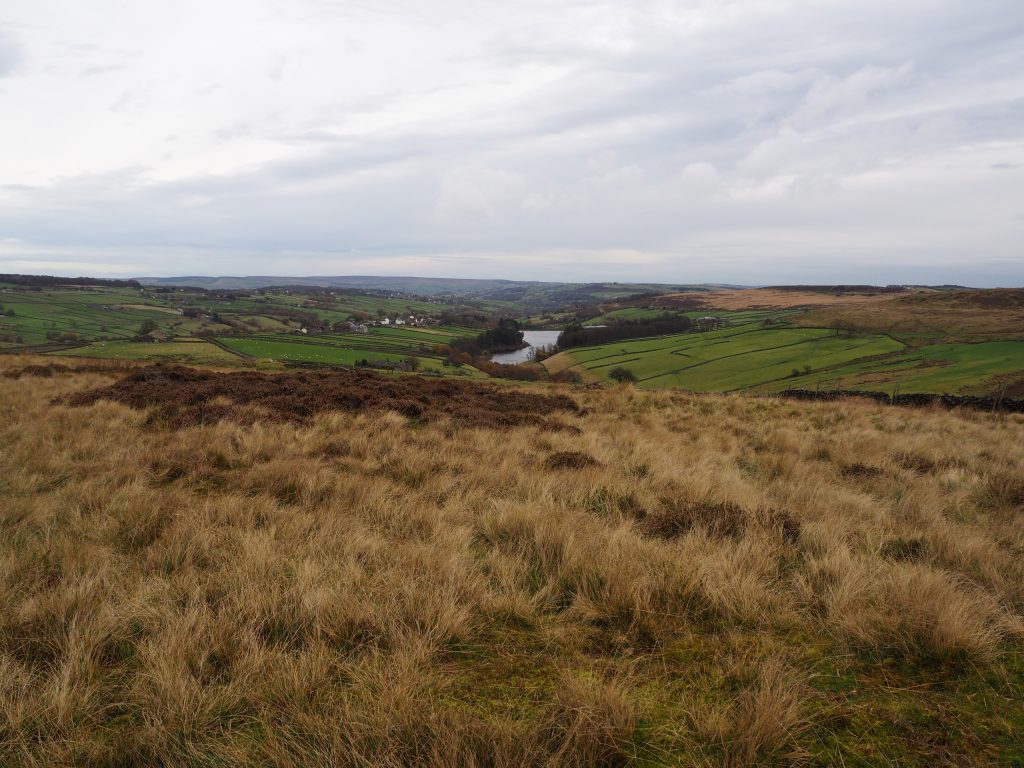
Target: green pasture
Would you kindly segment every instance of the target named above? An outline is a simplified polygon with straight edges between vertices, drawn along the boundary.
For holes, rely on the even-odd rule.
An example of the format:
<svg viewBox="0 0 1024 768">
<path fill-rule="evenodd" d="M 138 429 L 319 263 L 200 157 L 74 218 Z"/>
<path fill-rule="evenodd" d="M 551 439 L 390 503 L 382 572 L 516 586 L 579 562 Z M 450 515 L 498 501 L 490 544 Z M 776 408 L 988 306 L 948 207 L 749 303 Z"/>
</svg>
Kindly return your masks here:
<svg viewBox="0 0 1024 768">
<path fill-rule="evenodd" d="M 210 318 L 187 318 L 181 312 L 190 307 L 207 316 L 217 315 L 226 322 L 240 322 L 256 333 L 277 333 L 297 329 L 298 323 L 288 317 L 288 313 L 298 311 L 314 314 L 330 324 L 349 321 L 355 313 L 365 312 L 375 319 L 381 312 L 391 315 L 436 314 L 442 309 L 438 304 L 415 299 L 343 294 L 303 294 L 279 290 L 240 294 L 210 293 L 189 289 L 158 290 L 153 288 L 63 287 L 39 289 L 0 283 L 0 346 L 9 347 L 43 345 L 57 341 L 47 335 L 73 333 L 83 341 L 130 340 L 136 336 L 142 323 L 150 319 L 168 336 L 186 336 L 200 331 L 220 333 L 230 330 L 230 325 L 211 322 Z M 423 336 L 423 343 L 437 344 L 466 333 L 465 329 L 416 328 Z M 13 316 L 6 316 L 7 309 L 13 311 Z"/>
<path fill-rule="evenodd" d="M 789 387 L 856 389 L 866 391 L 891 391 L 897 384 L 902 393 L 918 393 L 985 394 L 999 389 L 999 377 L 1024 373 L 1024 341 L 993 341 L 978 343 L 936 344 L 875 360 L 842 366 L 789 380 L 782 385 L 772 385 L 772 391 Z"/>
<path fill-rule="evenodd" d="M 219 340 L 228 348 L 246 356 L 290 362 L 309 362 L 342 365 L 353 365 L 363 359 L 374 359 L 401 362 L 407 355 L 378 351 L 371 351 L 361 348 L 342 347 L 324 343 L 308 343 L 286 339 L 275 340 L 268 338 L 236 338 L 226 337 Z"/>
<path fill-rule="evenodd" d="M 21 337 L 24 345 L 48 344 L 47 332 L 73 333 L 86 340 L 103 339 L 129 339 L 135 336 L 144 320 L 153 320 L 161 330 L 172 334 L 183 318 L 159 309 L 121 308 L 127 304 L 145 304 L 135 289 L 61 290 L 28 291 L 30 290 L 0 290 L 0 303 L 5 311 L 14 310 L 14 316 L 0 315 L 0 336 L 7 334 Z"/>
<path fill-rule="evenodd" d="M 638 307 L 629 307 L 610 311 L 588 320 L 583 324 L 586 326 L 611 324 L 617 321 L 630 320 L 640 320 L 659 319 L 666 315 L 674 317 L 685 313 L 670 310 Z"/>
<path fill-rule="evenodd" d="M 832 367 L 862 358 L 893 353 L 903 349 L 903 345 L 889 337 L 878 335 L 845 338 L 825 329 L 793 328 L 763 328 L 759 325 L 751 324 L 707 333 L 688 333 L 570 350 L 567 354 L 574 362 L 592 375 L 606 380 L 616 367 L 626 367 L 636 375 L 641 386 L 646 388 L 679 387 L 699 391 L 727 391 L 751 388 L 790 377 L 793 369 Z"/>
<path fill-rule="evenodd" d="M 684 315 L 693 319 L 710 316 L 722 319 L 735 326 L 761 321 L 767 319 L 777 319 L 787 314 L 778 310 L 748 310 L 734 311 L 712 310 L 675 310 L 664 308 L 642 307 L 627 307 L 610 311 L 585 321 L 584 326 L 605 325 L 617 322 L 661 319 L 665 316 L 674 317 Z"/>
<path fill-rule="evenodd" d="M 307 337 L 283 336 L 225 337 L 218 340 L 231 350 L 247 356 L 286 362 L 303 362 L 333 365 L 354 365 L 363 360 L 401 362 L 410 356 L 418 358 L 421 370 L 434 370 L 450 375 L 485 376 L 480 372 L 468 366 L 457 368 L 444 366 L 441 358 L 432 353 L 432 345 L 422 349 L 417 339 L 404 339 L 391 333 L 369 334 L 348 334 Z"/>
</svg>

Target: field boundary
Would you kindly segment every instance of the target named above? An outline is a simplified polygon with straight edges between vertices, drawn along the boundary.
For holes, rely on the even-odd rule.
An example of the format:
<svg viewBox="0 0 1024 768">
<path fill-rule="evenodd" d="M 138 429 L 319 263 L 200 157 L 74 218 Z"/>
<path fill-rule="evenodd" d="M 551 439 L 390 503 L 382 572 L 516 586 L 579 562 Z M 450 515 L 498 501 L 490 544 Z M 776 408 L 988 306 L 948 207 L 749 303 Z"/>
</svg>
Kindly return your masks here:
<svg viewBox="0 0 1024 768">
<path fill-rule="evenodd" d="M 880 403 L 900 406 L 923 407 L 937 405 L 949 408 L 964 407 L 979 410 L 999 411 L 1009 413 L 1024 413 L 1024 398 L 1005 398 L 997 396 L 983 396 L 917 393 L 892 394 L 878 391 L 838 390 L 826 390 L 822 391 L 799 389 L 786 389 L 767 396 L 807 401 L 832 401 L 861 398 L 873 400 Z"/>
</svg>

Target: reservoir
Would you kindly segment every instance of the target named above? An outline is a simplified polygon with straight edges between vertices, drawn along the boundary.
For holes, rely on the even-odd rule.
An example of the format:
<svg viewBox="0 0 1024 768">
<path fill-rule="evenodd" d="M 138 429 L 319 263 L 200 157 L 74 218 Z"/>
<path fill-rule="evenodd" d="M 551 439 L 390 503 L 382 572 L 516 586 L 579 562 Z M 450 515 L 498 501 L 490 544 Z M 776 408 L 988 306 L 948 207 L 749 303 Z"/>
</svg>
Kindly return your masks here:
<svg viewBox="0 0 1024 768">
<path fill-rule="evenodd" d="M 514 364 L 528 362 L 532 349 L 542 347 L 553 346 L 557 341 L 560 330 L 536 331 L 526 330 L 524 334 L 524 341 L 529 345 L 513 352 L 493 355 L 490 361 L 502 364 Z"/>
</svg>

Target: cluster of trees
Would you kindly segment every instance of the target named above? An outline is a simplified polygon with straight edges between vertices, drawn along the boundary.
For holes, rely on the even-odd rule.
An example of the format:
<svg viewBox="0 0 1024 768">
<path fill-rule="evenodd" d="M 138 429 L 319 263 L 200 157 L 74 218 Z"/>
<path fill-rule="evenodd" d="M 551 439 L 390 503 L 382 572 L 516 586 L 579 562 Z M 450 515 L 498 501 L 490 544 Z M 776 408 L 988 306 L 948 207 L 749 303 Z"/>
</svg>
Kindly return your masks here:
<svg viewBox="0 0 1024 768">
<path fill-rule="evenodd" d="M 471 358 L 479 358 L 491 353 L 513 351 L 523 347 L 523 333 L 518 322 L 510 318 L 501 318 L 495 326 L 474 337 L 460 337 L 452 340 L 449 347 L 456 352 L 464 354 Z"/>
<path fill-rule="evenodd" d="M 151 319 L 146 319 L 141 323 L 134 341 L 151 341 L 149 334 L 159 329 L 158 323 Z"/>
<path fill-rule="evenodd" d="M 486 328 L 490 325 L 491 320 L 491 316 L 487 313 L 483 311 L 474 309 L 456 310 L 444 310 L 440 316 L 440 321 L 442 325 L 451 325 L 468 328 L 477 328 L 481 329 Z"/>
<path fill-rule="evenodd" d="M 477 338 L 477 344 L 483 350 L 493 352 L 503 352 L 512 351 L 522 348 L 524 335 L 519 323 L 515 319 L 503 318 L 498 321 L 495 327 L 480 334 Z"/>
<path fill-rule="evenodd" d="M 538 366 L 513 365 L 494 363 L 478 348 L 476 338 L 454 339 L 451 344 L 439 344 L 434 347 L 434 352 L 444 356 L 444 365 L 458 367 L 469 364 L 492 377 L 528 381 L 534 381 L 544 379 L 546 374 L 543 368 Z"/>
<path fill-rule="evenodd" d="M 559 336 L 557 343 L 559 350 L 565 350 L 575 347 L 595 345 L 627 339 L 686 332 L 693 327 L 692 321 L 687 316 L 679 316 L 645 320 L 629 321 L 604 327 L 585 327 L 575 324 L 565 328 Z"/>
</svg>

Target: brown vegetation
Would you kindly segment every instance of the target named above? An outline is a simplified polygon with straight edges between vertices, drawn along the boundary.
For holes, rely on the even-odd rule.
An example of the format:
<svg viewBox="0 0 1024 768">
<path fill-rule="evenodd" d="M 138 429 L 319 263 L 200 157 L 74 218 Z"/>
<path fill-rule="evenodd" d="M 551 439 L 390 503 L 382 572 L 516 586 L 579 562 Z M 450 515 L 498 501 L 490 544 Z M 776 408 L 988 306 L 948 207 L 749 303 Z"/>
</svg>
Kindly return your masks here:
<svg viewBox="0 0 1024 768">
<path fill-rule="evenodd" d="M 858 307 L 858 313 L 866 306 L 874 307 L 877 303 L 894 300 L 892 294 L 853 291 L 840 293 L 817 290 L 796 290 L 788 288 L 756 288 L 750 289 L 687 292 L 663 295 L 649 305 L 653 307 L 694 310 L 701 309 L 729 311 L 751 309 L 790 309 L 814 307 L 827 307 L 853 305 Z"/>
<path fill-rule="evenodd" d="M 0 378 L 0 765 L 266 766 L 775 765 L 1009 765 L 1021 760 L 1024 621 L 1024 416 L 884 407 L 865 402 L 812 403 L 613 388 L 554 394 L 549 412 L 536 389 L 454 387 L 448 382 L 373 377 L 333 379 L 315 374 L 226 377 L 180 371 L 178 380 L 63 370 L 50 377 Z M 525 409 L 519 422 L 463 416 L 463 398 L 472 413 L 506 402 Z M 550 412 L 576 429 L 557 433 L 544 428 Z M 417 419 L 403 413 L 406 398 L 424 399 Z M 345 381 L 346 398 L 311 394 Z M 248 418 L 255 405 L 280 418 Z M 0 368 L 33 362 L 0 359 Z"/>
<path fill-rule="evenodd" d="M 150 366 L 109 385 L 73 395 L 63 401 L 70 405 L 85 406 L 105 399 L 138 408 L 152 408 L 155 419 L 173 426 L 195 425 L 229 419 L 251 423 L 263 420 L 304 423 L 327 411 L 393 412 L 426 421 L 447 417 L 463 425 L 505 427 L 529 424 L 560 428 L 559 422 L 545 418 L 550 414 L 577 411 L 576 403 L 568 396 L 530 393 L 483 383 L 410 377 L 386 377 L 364 371 L 341 370 L 271 374 L 249 371 L 225 373 L 175 366 Z"/>
<path fill-rule="evenodd" d="M 920 291 L 894 297 L 881 297 L 869 304 L 855 303 L 816 308 L 794 320 L 799 324 L 814 327 L 832 327 L 838 324 L 864 332 L 887 333 L 912 343 L 922 343 L 930 340 L 963 341 L 1024 338 L 1024 289 L 989 289 L 958 291 Z"/>
</svg>

